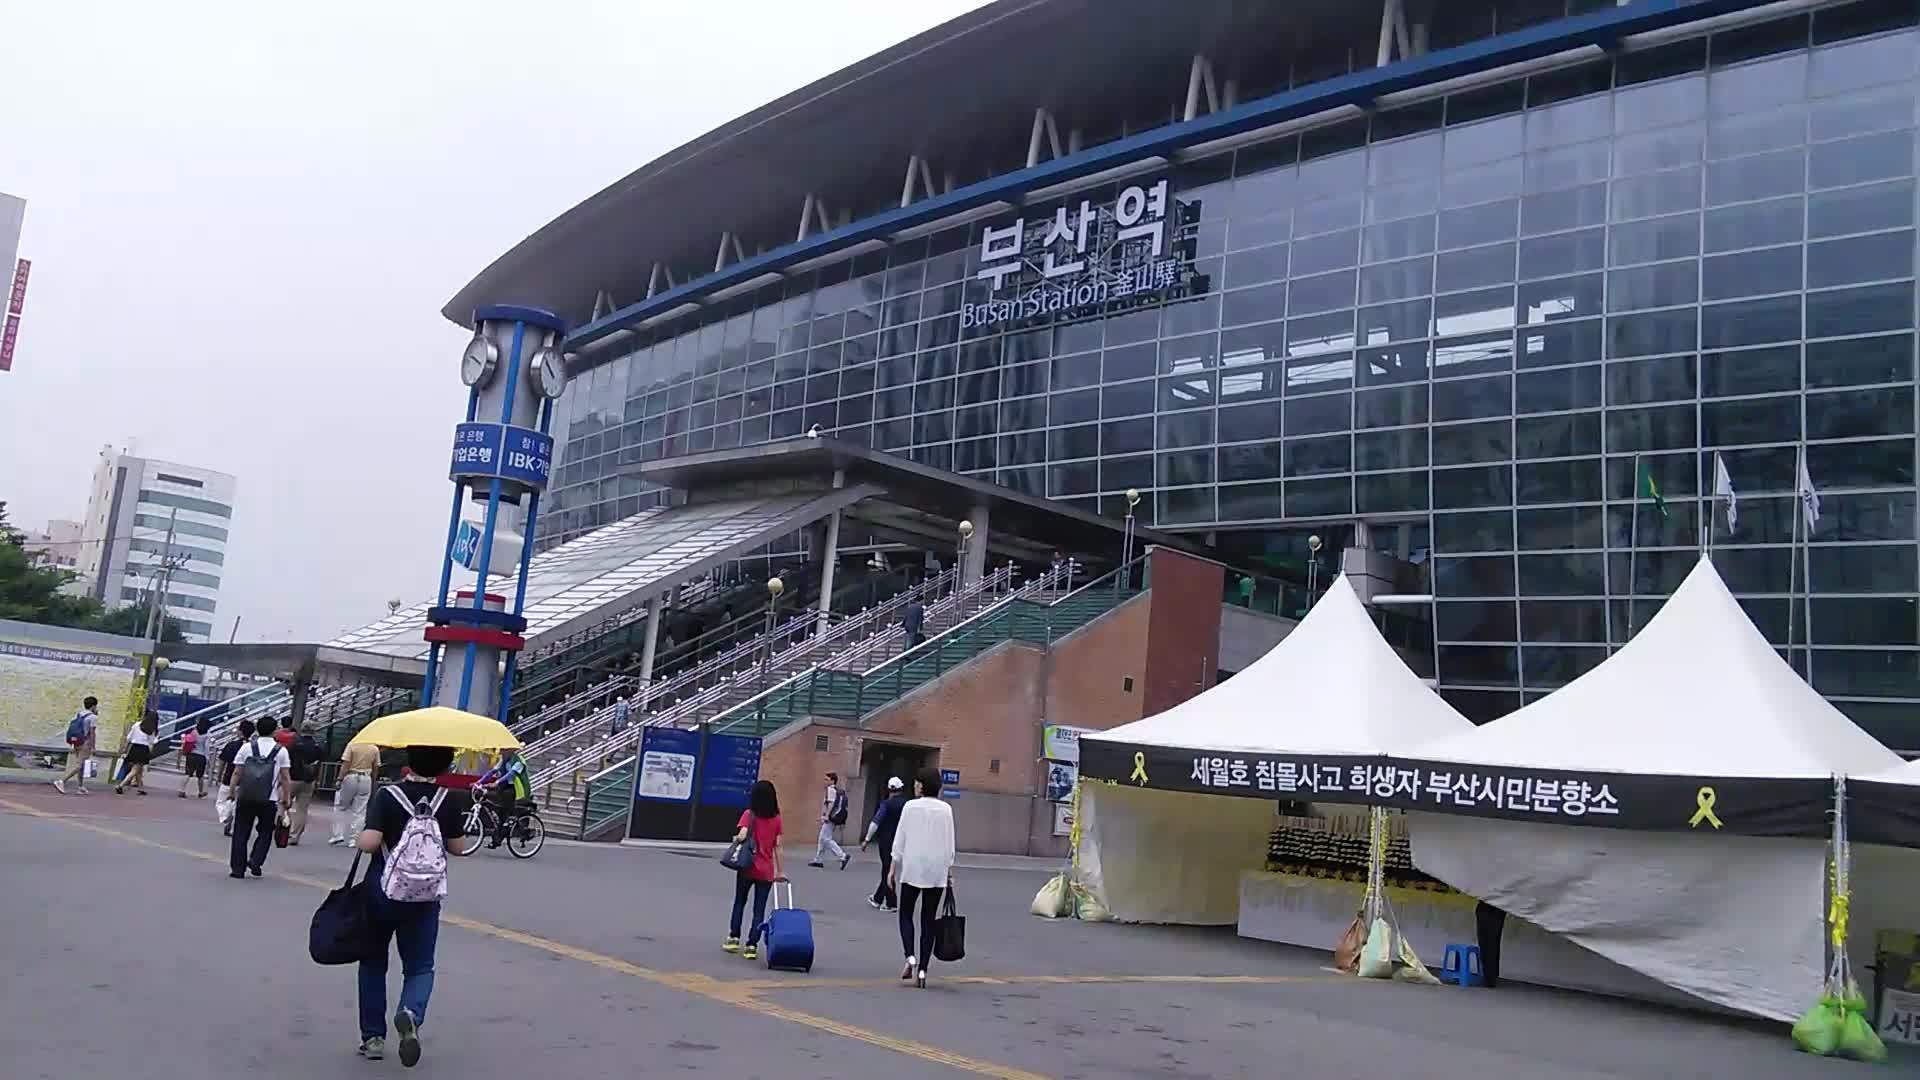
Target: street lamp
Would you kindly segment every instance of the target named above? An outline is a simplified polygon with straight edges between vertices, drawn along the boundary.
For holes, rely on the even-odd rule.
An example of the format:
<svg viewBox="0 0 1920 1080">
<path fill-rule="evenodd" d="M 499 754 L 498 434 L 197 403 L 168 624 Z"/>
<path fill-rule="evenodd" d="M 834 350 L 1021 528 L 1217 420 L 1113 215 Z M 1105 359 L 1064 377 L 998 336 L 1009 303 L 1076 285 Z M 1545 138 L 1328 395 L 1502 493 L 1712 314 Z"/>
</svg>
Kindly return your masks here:
<svg viewBox="0 0 1920 1080">
<path fill-rule="evenodd" d="M 1309 535 L 1307 543 L 1310 551 L 1310 561 L 1307 569 L 1308 607 L 1312 606 L 1315 601 L 1318 565 L 1318 556 L 1323 544 L 1322 538 L 1317 534 Z"/>
<path fill-rule="evenodd" d="M 769 679 L 771 655 L 773 646 L 773 634 L 776 618 L 777 603 L 785 588 L 784 583 L 777 575 L 767 581 L 768 600 L 764 638 L 763 661 L 761 667 L 761 690 L 765 689 Z"/>
<path fill-rule="evenodd" d="M 1127 508 L 1124 520 L 1121 571 L 1116 581 L 1116 590 L 1124 589 L 1131 578 L 1130 566 L 1133 560 L 1135 528 L 1135 510 L 1141 499 L 1141 493 L 1135 488 L 1128 488 L 1124 495 Z"/>
<path fill-rule="evenodd" d="M 967 554 L 968 546 L 974 532 L 974 526 L 970 520 L 964 519 L 959 522 L 958 529 L 959 538 L 957 547 L 958 559 L 956 578 L 956 587 L 962 587 L 966 584 L 967 570 Z"/>
</svg>

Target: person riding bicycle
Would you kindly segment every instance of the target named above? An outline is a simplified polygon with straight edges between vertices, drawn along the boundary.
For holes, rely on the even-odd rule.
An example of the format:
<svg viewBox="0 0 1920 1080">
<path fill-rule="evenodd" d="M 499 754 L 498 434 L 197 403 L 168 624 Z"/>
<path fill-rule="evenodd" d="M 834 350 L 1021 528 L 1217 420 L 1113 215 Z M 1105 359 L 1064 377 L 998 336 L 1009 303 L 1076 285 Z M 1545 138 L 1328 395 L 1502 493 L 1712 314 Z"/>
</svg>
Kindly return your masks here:
<svg viewBox="0 0 1920 1080">
<path fill-rule="evenodd" d="M 516 749 L 506 749 L 495 766 L 477 780 L 474 787 L 485 794 L 503 823 L 510 823 L 519 813 L 518 806 L 532 801 L 531 778 L 524 760 Z M 505 828 L 496 831 L 489 841 L 489 847 L 498 848 L 509 831 Z"/>
</svg>

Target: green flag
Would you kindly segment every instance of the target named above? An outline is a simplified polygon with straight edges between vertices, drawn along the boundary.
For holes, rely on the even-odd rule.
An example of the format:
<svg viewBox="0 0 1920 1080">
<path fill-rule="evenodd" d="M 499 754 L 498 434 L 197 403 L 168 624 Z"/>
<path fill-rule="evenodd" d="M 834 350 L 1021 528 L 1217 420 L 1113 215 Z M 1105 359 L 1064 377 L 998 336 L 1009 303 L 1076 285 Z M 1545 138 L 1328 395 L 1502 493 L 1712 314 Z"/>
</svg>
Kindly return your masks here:
<svg viewBox="0 0 1920 1080">
<path fill-rule="evenodd" d="M 1636 459 L 1636 468 L 1635 487 L 1636 497 L 1644 496 L 1652 499 L 1663 520 L 1668 518 L 1669 514 L 1666 502 L 1650 470 L 1645 464 Z"/>
</svg>

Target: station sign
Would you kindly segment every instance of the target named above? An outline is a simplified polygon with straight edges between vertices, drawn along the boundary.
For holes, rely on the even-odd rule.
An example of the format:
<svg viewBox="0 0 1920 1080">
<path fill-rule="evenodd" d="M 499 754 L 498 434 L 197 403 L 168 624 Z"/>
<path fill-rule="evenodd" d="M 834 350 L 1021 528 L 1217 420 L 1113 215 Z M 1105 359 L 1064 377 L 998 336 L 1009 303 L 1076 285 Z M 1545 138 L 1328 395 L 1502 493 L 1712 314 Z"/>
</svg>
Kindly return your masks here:
<svg viewBox="0 0 1920 1080">
<path fill-rule="evenodd" d="M 550 479 L 554 443 L 552 437 L 532 429 L 496 423 L 466 422 L 457 425 L 450 460 L 450 479 L 500 479 L 520 488 L 536 492 L 544 490 Z"/>
<path fill-rule="evenodd" d="M 1056 207 L 1051 218 L 1019 219 L 1003 226 L 987 225 L 982 232 L 975 279 L 989 282 L 989 299 L 961 304 L 961 329 L 981 329 L 1050 315 L 1070 317 L 1095 311 L 1115 301 L 1164 298 L 1186 287 L 1195 276 L 1190 226 L 1198 215 L 1198 204 L 1172 199 L 1167 179 L 1152 184 L 1126 186 L 1111 203 L 1095 206 L 1090 199 Z"/>
</svg>

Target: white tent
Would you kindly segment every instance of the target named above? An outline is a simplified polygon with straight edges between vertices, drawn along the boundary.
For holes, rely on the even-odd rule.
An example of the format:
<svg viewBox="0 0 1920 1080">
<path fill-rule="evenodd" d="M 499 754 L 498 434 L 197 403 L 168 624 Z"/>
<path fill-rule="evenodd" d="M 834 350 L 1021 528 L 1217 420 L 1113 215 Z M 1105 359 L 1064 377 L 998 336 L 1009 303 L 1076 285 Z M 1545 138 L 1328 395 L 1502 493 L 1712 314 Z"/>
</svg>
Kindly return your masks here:
<svg viewBox="0 0 1920 1080">
<path fill-rule="evenodd" d="M 1241 873 L 1261 869 L 1280 798 L 1312 798 L 1277 790 L 1272 772 L 1233 766 L 1234 755 L 1289 754 L 1363 758 L 1392 753 L 1472 726 L 1411 672 L 1376 630 L 1363 604 L 1343 575 L 1332 584 L 1309 613 L 1278 645 L 1232 678 L 1164 712 L 1111 730 L 1082 735 L 1080 878 L 1118 920 L 1218 925 L 1237 921 Z M 1165 782 L 1151 785 L 1125 765 L 1159 773 Z M 1103 775 L 1098 766 L 1102 757 L 1122 763 Z M 1207 779 L 1198 787 L 1189 780 L 1199 774 Z"/>
<path fill-rule="evenodd" d="M 1824 700 L 1779 658 L 1704 557 L 1665 605 L 1617 654 L 1555 693 L 1493 723 L 1419 747 L 1413 757 L 1474 768 L 1630 774 L 1641 791 L 1661 791 L 1662 831 L 1635 831 L 1418 814 L 1412 827 L 1415 862 L 1423 871 L 1702 1002 L 1760 1016 L 1789 1020 L 1815 1000 L 1822 982 L 1825 846 L 1815 838 L 1733 835 L 1699 811 L 1714 807 L 1715 794 L 1696 777 L 1730 778 L 1722 785 L 1787 781 L 1800 792 L 1840 774 L 1874 773 L 1899 763 L 1896 756 Z"/>
<path fill-rule="evenodd" d="M 1893 769 L 1849 778 L 1848 830 L 1853 841 L 1850 951 L 1858 963 L 1873 955 L 1880 930 L 1913 931 L 1920 928 L 1920 895 L 1914 884 L 1920 881 L 1920 760 Z"/>
</svg>

